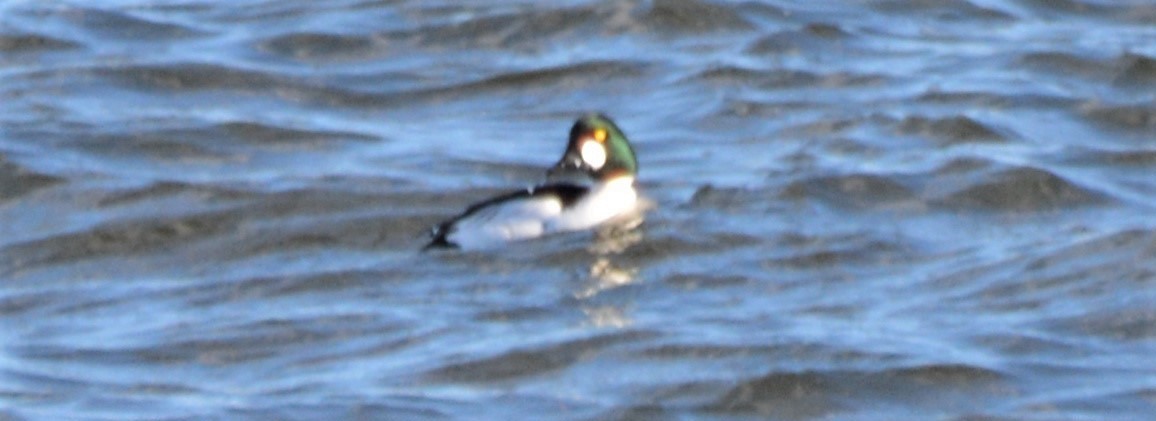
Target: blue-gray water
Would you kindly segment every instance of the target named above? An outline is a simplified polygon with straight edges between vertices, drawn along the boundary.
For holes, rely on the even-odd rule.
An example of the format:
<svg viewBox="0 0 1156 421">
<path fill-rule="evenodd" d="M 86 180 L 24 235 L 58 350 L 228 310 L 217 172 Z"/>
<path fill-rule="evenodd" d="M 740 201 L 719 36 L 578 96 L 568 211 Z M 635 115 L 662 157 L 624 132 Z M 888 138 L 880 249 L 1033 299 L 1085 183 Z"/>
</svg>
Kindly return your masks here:
<svg viewBox="0 0 1156 421">
<path fill-rule="evenodd" d="M 5 1 L 0 16 L 0 419 L 559 419 L 1120 420 L 1156 418 L 1156 10 L 1149 0 L 791 1 L 328 1 Z M 640 186 L 654 205 L 639 228 L 624 232 L 556 236 L 480 253 L 419 253 L 425 228 L 490 195 L 534 183 L 561 152 L 572 119 L 592 109 L 613 115 L 634 142 L 641 162 Z"/>
</svg>

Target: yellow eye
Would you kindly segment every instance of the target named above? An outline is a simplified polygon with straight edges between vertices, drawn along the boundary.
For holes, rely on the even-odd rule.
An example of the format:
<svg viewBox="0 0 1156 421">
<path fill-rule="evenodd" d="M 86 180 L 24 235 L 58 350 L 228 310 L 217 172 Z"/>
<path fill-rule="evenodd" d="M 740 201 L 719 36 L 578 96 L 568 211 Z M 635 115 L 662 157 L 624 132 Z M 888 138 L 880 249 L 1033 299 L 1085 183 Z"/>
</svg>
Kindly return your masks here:
<svg viewBox="0 0 1156 421">
<path fill-rule="evenodd" d="M 594 139 L 598 141 L 598 142 L 602 142 L 606 141 L 607 133 L 605 129 L 596 129 L 593 134 Z"/>
</svg>

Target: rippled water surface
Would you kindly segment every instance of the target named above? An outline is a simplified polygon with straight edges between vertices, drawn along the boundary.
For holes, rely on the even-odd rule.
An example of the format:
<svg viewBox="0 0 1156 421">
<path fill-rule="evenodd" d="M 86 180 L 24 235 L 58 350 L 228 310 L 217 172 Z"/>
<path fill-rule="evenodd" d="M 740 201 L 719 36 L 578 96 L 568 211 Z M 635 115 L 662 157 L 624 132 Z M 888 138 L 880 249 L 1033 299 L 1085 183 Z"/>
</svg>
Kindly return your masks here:
<svg viewBox="0 0 1156 421">
<path fill-rule="evenodd" d="M 1151 419 L 1156 410 L 1156 4 L 1146 0 L 794 1 L 275 1 L 14 1 L 0 5 L 0 419 L 50 419 L 897 419 Z M 534 183 L 561 153 L 571 121 L 590 109 L 613 115 L 635 144 L 641 162 L 640 187 L 653 205 L 638 228 L 547 237 L 491 251 L 419 253 L 426 228 L 479 199 Z"/>
</svg>

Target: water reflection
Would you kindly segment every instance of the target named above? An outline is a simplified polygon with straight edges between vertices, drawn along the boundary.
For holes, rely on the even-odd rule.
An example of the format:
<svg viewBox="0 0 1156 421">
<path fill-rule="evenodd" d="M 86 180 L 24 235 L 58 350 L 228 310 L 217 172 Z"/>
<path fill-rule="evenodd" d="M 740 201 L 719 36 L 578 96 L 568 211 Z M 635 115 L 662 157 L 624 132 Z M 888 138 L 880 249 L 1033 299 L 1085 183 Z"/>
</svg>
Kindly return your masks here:
<svg viewBox="0 0 1156 421">
<path fill-rule="evenodd" d="M 574 293 L 576 298 L 582 300 L 591 298 L 603 291 L 614 289 L 635 282 L 638 271 L 637 266 L 623 263 L 620 255 L 631 246 L 640 242 L 643 238 L 643 233 L 639 228 L 644 220 L 644 211 L 650 207 L 643 207 L 637 212 L 598 230 L 588 250 L 595 257 L 588 270 L 589 279 L 582 289 Z M 605 309 L 597 309 L 597 311 L 587 311 L 594 324 L 601 325 L 605 321 L 600 319 L 609 315 Z M 614 317 L 615 321 L 629 320 L 621 317 Z M 622 310 L 618 308 L 617 313 L 621 316 Z"/>
<path fill-rule="evenodd" d="M 589 324 L 595 327 L 618 328 L 623 328 L 628 327 L 633 324 L 633 320 L 628 315 L 626 309 L 617 306 L 607 305 L 608 306 L 587 307 L 582 309 L 586 316 Z"/>
<path fill-rule="evenodd" d="M 597 257 L 590 268 L 590 278 L 585 287 L 581 290 L 575 293 L 575 297 L 579 299 L 587 299 L 592 297 L 603 291 L 612 289 L 633 283 L 637 272 L 637 267 L 627 267 L 615 266 L 608 257 Z"/>
</svg>

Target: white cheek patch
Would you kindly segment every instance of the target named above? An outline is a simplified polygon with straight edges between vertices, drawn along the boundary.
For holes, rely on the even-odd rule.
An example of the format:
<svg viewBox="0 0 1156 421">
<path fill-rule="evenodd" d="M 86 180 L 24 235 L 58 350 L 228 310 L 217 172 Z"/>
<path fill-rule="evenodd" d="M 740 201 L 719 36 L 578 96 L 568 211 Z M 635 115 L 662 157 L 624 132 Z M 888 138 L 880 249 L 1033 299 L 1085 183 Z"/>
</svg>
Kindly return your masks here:
<svg viewBox="0 0 1156 421">
<path fill-rule="evenodd" d="M 581 145 L 580 150 L 581 156 L 584 162 L 595 170 L 600 170 L 605 163 L 607 157 L 605 148 L 601 143 L 594 141 L 586 141 Z"/>
</svg>

